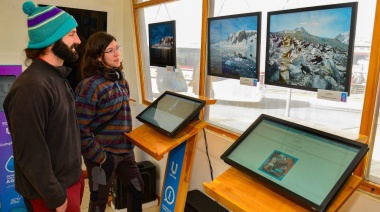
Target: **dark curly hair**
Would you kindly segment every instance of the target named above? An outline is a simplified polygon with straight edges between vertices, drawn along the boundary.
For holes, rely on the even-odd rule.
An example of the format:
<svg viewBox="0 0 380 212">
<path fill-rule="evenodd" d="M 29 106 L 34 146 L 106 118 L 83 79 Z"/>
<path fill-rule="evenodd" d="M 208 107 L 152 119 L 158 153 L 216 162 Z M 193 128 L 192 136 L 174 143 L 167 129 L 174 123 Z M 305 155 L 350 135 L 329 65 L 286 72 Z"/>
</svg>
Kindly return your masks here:
<svg viewBox="0 0 380 212">
<path fill-rule="evenodd" d="M 26 58 L 24 62 L 25 65 L 28 66 L 30 65 L 33 60 L 37 59 L 42 56 L 46 54 L 46 52 L 47 46 L 46 48 L 38 49 L 30 49 L 28 48 L 24 49 L 24 50 L 26 54 Z"/>
<path fill-rule="evenodd" d="M 82 58 L 81 65 L 81 71 L 82 77 L 83 79 L 98 74 L 99 72 L 103 72 L 104 73 L 108 71 L 104 64 L 97 59 L 101 56 L 104 60 L 104 52 L 105 50 L 112 41 L 116 41 L 115 37 L 105 32 L 100 31 L 91 35 L 88 39 L 86 43 L 85 50 L 85 52 Z M 122 62 L 118 68 L 119 71 L 122 71 L 123 67 Z"/>
</svg>

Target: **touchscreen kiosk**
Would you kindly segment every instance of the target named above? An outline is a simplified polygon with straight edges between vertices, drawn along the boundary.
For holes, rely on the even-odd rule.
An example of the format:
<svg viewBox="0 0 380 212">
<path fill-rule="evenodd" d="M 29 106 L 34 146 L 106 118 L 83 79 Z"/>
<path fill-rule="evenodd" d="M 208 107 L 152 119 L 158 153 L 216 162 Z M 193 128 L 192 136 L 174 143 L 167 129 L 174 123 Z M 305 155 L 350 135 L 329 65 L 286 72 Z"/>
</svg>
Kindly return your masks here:
<svg viewBox="0 0 380 212">
<path fill-rule="evenodd" d="M 249 175 L 267 187 L 287 198 L 311 211 L 324 211 L 329 204 L 348 179 L 368 150 L 368 146 L 364 144 L 288 121 L 263 114 L 222 154 L 221 158 L 228 164 Z"/>
<path fill-rule="evenodd" d="M 203 100 L 172 92 L 166 91 L 154 101 L 144 110 L 135 118 L 142 122 L 171 137 L 176 136 L 178 132 L 186 126 L 189 122 L 198 117 L 200 110 L 204 107 L 206 102 Z"/>
</svg>

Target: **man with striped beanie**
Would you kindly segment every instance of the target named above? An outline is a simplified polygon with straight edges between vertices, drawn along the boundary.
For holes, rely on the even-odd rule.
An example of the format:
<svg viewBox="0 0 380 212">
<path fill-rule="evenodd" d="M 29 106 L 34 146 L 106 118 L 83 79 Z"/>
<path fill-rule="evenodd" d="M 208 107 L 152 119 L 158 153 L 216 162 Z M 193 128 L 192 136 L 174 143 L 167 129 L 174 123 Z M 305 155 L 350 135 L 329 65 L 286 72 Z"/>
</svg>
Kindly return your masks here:
<svg viewBox="0 0 380 212">
<path fill-rule="evenodd" d="M 27 17 L 29 41 L 25 51 L 27 68 L 14 82 L 4 101 L 3 105 L 9 128 L 11 133 L 13 150 L 15 174 L 15 190 L 24 197 L 25 204 L 29 211 L 59 211 L 80 212 L 80 206 L 83 193 L 83 182 L 81 164 L 80 133 L 75 110 L 75 96 L 66 78 L 71 70 L 63 66 L 64 61 L 74 62 L 79 58 L 75 48 L 81 42 L 76 31 L 77 23 L 73 17 L 64 11 L 54 6 L 36 6 L 32 1 L 28 1 L 23 4 L 23 10 Z"/>
</svg>

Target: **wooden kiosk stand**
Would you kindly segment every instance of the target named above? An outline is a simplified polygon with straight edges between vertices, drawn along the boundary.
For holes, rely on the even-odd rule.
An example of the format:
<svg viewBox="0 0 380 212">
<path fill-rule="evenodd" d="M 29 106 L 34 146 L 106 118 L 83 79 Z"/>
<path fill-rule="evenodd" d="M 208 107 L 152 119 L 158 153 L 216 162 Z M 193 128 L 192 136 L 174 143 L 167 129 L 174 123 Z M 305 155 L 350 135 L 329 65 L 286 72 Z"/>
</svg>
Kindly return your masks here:
<svg viewBox="0 0 380 212">
<path fill-rule="evenodd" d="M 253 211 L 257 212 L 262 211 L 270 212 L 271 211 L 275 212 L 280 211 L 295 212 L 308 211 L 308 210 L 262 185 L 261 183 L 248 175 L 232 167 L 231 167 L 210 183 L 204 182 L 203 185 L 206 193 L 216 200 L 235 212 L 244 212 Z M 334 211 L 338 211 L 341 207 L 357 188 L 363 179 L 355 175 L 351 175 L 351 176 L 337 195 L 326 211 L 332 212 Z M 367 138 L 365 137 L 354 139 L 359 142 L 365 143 Z"/>
<path fill-rule="evenodd" d="M 257 212 L 262 211 L 271 211 L 275 212 L 280 211 L 295 212 L 308 211 L 308 210 L 260 184 L 260 183 L 244 173 L 232 167 L 226 171 L 213 181 L 209 183 L 204 182 L 203 185 L 206 193 L 230 209 L 235 212 L 244 212 L 253 211 Z M 357 188 L 362 180 L 362 178 L 354 175 L 352 175 L 330 206 L 328 207 L 327 211 L 337 211 L 352 194 Z"/>
<path fill-rule="evenodd" d="M 125 134 L 134 144 L 157 160 L 161 160 L 167 152 L 168 154 L 168 159 L 163 186 L 161 193 L 160 211 L 184 211 L 191 173 L 193 160 L 195 152 L 198 132 L 202 130 L 208 124 L 204 121 L 200 120 L 196 120 L 189 123 L 175 138 L 171 138 L 159 132 L 145 124 L 142 125 L 128 133 Z M 215 104 L 216 100 L 212 100 L 207 98 L 198 96 L 198 98 L 206 101 L 206 105 Z"/>
</svg>

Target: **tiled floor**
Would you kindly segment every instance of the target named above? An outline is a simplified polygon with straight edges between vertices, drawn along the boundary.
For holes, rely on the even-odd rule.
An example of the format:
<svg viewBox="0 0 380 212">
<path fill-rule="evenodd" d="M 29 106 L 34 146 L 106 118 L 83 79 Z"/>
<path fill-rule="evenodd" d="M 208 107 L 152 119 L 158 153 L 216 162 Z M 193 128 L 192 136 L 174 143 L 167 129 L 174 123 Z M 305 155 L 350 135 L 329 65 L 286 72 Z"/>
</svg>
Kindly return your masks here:
<svg viewBox="0 0 380 212">
<path fill-rule="evenodd" d="M 88 181 L 89 180 L 85 179 L 85 186 L 83 198 L 81 206 L 81 212 L 87 212 L 88 210 L 89 198 L 90 194 L 88 186 Z M 155 206 L 157 207 L 146 208 L 148 209 L 143 209 L 143 212 L 158 212 L 159 210 L 159 206 Z M 111 207 L 107 207 L 105 212 L 114 212 L 112 208 Z M 120 211 L 127 211 L 125 210 L 117 210 Z"/>
</svg>

